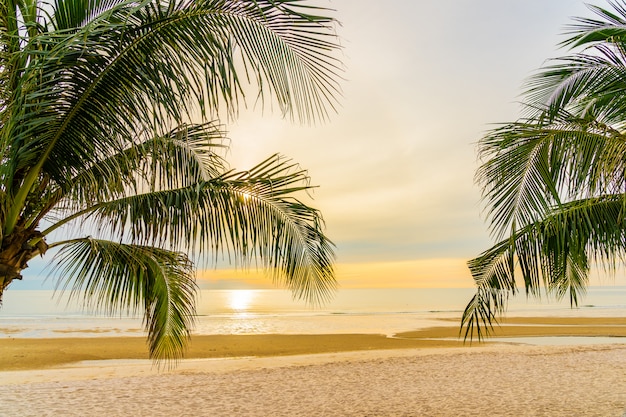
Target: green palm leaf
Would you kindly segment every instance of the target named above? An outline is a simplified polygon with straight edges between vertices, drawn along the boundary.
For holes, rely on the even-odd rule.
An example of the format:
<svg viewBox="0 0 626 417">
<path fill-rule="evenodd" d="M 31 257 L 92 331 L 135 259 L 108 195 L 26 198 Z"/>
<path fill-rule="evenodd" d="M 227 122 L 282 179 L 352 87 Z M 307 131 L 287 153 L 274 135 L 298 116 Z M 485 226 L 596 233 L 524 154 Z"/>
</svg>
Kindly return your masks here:
<svg viewBox="0 0 626 417">
<path fill-rule="evenodd" d="M 575 305 L 586 287 L 591 261 L 612 268 L 623 259 L 625 241 L 623 212 L 626 205 L 626 94 L 626 2 L 611 0 L 612 11 L 596 6 L 590 7 L 598 18 L 576 18 L 576 23 L 569 28 L 568 39 L 562 43 L 580 51 L 553 61 L 529 80 L 526 94 L 528 118 L 507 124 L 487 134 L 478 146 L 485 161 L 477 172 L 477 180 L 482 186 L 493 230 L 501 241 L 477 258 L 470 261 L 469 266 L 478 288 L 477 294 L 466 308 L 462 322 L 467 326 L 465 336 L 470 337 L 476 332 L 481 338 L 480 324 L 491 326 L 496 314 L 504 312 L 506 299 L 516 292 L 515 275 L 522 274 L 527 294 L 539 295 L 542 284 L 548 293 L 563 297 L 568 293 L 571 305 Z"/>
<path fill-rule="evenodd" d="M 72 297 L 84 298 L 88 307 L 104 310 L 108 314 L 144 312 L 144 323 L 148 336 L 150 354 L 152 358 L 163 360 L 173 360 L 180 359 L 189 337 L 189 332 L 195 316 L 194 301 L 196 290 L 192 264 L 187 257 L 183 254 L 147 246 L 131 245 L 87 238 L 57 243 L 62 248 L 57 256 L 56 270 L 62 278 L 59 283 L 61 289 L 70 289 Z"/>
<path fill-rule="evenodd" d="M 225 148 L 223 141 L 224 133 L 213 122 L 197 125 L 182 125 L 163 136 L 138 138 L 135 145 L 117 152 L 113 149 L 99 160 L 94 158 L 89 169 L 83 171 L 66 184 L 67 189 L 52 187 L 42 189 L 40 194 L 33 197 L 46 203 L 41 206 L 33 207 L 32 217 L 25 217 L 32 213 L 23 212 L 22 216 L 29 219 L 24 221 L 27 227 L 46 218 L 54 223 L 49 230 L 53 230 L 82 214 L 96 203 L 106 201 L 124 196 L 130 191 L 137 192 L 146 188 L 155 189 L 188 186 L 202 180 L 221 175 L 225 168 L 225 160 L 216 152 Z M 53 209 L 64 219 L 60 222 L 51 220 L 47 214 Z M 77 213 L 72 216 L 63 217 L 68 210 Z"/>
<path fill-rule="evenodd" d="M 226 148 L 223 131 L 213 123 L 197 125 L 181 125 L 161 136 L 146 136 L 138 138 L 134 145 L 115 153 L 113 149 L 99 160 L 93 161 L 91 166 L 72 179 L 68 184 L 69 190 L 64 194 L 69 194 L 68 202 L 77 203 L 79 208 L 88 207 L 96 202 L 100 202 L 123 196 L 131 189 L 135 192 L 147 187 L 153 190 L 187 186 L 221 175 L 225 169 L 226 163 L 218 152 Z"/>
<path fill-rule="evenodd" d="M 483 188 L 484 197 L 489 206 L 488 214 L 492 217 L 492 226 L 500 238 L 515 225 L 530 224 L 542 218 L 561 202 L 623 190 L 626 167 L 623 156 L 626 152 L 626 138 L 613 128 L 593 120 L 581 119 L 562 111 L 557 117 L 511 123 L 489 133 L 479 144 L 480 156 L 487 161 L 477 171 L 476 178 Z"/>
<path fill-rule="evenodd" d="M 80 28 L 71 36 L 54 33 L 38 35 L 39 45 L 44 45 L 45 52 L 26 51 L 37 58 L 26 69 L 23 85 L 25 93 L 8 109 L 16 122 L 7 133 L 15 153 L 10 158 L 16 162 L 9 182 L 17 187 L 15 203 L 10 209 L 10 222 L 17 218 L 23 202 L 41 171 L 60 184 L 88 167 L 93 155 L 105 154 L 109 148 L 123 148 L 139 129 L 149 131 L 172 121 L 182 123 L 199 109 L 205 113 L 217 110 L 221 102 L 233 110 L 241 93 L 239 73 L 235 64 L 237 51 L 242 51 L 247 69 L 254 70 L 259 85 L 273 91 L 283 110 L 300 112 L 307 120 L 320 112 L 338 90 L 334 80 L 337 70 L 329 53 L 336 46 L 323 39 L 334 34 L 328 32 L 332 20 L 299 13 L 296 1 L 289 7 L 279 2 L 203 1 L 190 3 L 174 1 L 157 7 L 122 2 Z M 261 36 L 271 37 L 279 47 L 254 49 L 254 56 L 247 45 Z M 235 39 L 244 46 L 237 49 Z M 319 51 L 313 56 L 309 47 Z M 252 32 L 241 28 L 255 28 Z M 59 90 L 59 82 L 65 87 Z"/>
<path fill-rule="evenodd" d="M 539 296 L 542 285 L 559 299 L 568 294 L 571 305 L 576 305 L 580 294 L 584 294 L 588 279 L 590 258 L 610 267 L 615 259 L 622 259 L 625 253 L 624 242 L 626 238 L 625 202 L 622 194 L 569 202 L 561 206 L 541 220 L 518 230 L 508 239 L 502 241 L 476 258 L 467 263 L 478 287 L 477 294 L 466 307 L 462 320 L 466 328 L 465 337 L 472 337 L 475 330 L 479 339 L 486 330 L 480 330 L 480 326 L 491 327 L 496 314 L 504 312 L 506 299 L 517 292 L 515 275 L 521 272 L 527 293 Z"/>
<path fill-rule="evenodd" d="M 242 265 L 248 265 L 253 258 L 258 258 L 273 276 L 293 291 L 295 296 L 317 304 L 327 298 L 336 287 L 332 263 L 334 256 L 332 244 L 322 231 L 323 221 L 320 213 L 299 201 L 293 194 L 310 189 L 306 172 L 287 160 L 273 156 L 250 170 L 243 172 L 228 172 L 221 176 L 181 188 L 137 194 L 98 204 L 82 212 L 103 228 L 107 227 L 122 240 L 126 239 L 148 245 L 170 242 L 172 249 L 212 254 L 215 261 L 221 253 L 233 253 Z M 56 226 L 43 233 L 48 235 Z"/>
</svg>

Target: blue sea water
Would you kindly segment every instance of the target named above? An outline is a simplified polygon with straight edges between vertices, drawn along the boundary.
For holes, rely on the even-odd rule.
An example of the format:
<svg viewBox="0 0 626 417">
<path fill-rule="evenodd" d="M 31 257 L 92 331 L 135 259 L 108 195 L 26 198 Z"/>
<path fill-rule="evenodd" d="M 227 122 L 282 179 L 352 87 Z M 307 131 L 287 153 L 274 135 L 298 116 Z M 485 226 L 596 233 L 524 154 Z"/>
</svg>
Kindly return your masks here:
<svg viewBox="0 0 626 417">
<path fill-rule="evenodd" d="M 202 290 L 199 294 L 194 334 L 279 334 L 370 333 L 391 335 L 398 332 L 445 324 L 458 327 L 463 309 L 474 293 L 472 288 L 427 289 L 346 289 L 338 291 L 330 302 L 322 306 L 312 306 L 303 301 L 294 300 L 289 292 L 284 290 Z M 82 305 L 54 295 L 54 291 L 40 290 L 8 290 L 4 295 L 4 303 L 0 311 L 0 338 L 13 337 L 68 337 L 137 336 L 144 335 L 141 314 L 129 314 L 113 317 L 86 309 Z M 528 299 L 522 294 L 510 300 L 507 316 L 623 316 L 626 312 L 626 287 L 591 287 L 578 307 L 572 309 L 566 299 L 558 302 L 553 299 Z M 443 322 L 439 318 L 450 318 L 455 320 Z"/>
</svg>

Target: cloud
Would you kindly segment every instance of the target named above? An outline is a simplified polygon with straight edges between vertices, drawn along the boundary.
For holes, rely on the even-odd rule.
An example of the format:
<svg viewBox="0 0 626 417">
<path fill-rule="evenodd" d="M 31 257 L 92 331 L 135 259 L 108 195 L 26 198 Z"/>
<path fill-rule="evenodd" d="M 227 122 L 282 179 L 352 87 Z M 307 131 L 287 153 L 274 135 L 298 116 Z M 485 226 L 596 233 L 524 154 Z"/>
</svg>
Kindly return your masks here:
<svg viewBox="0 0 626 417">
<path fill-rule="evenodd" d="M 352 0 L 319 2 L 337 10 L 346 68 L 343 95 L 338 113 L 327 123 L 314 126 L 298 126 L 274 114 L 253 109 L 242 112 L 239 120 L 231 125 L 232 151 L 230 156 L 234 166 L 244 168 L 278 151 L 292 158 L 309 171 L 316 188 L 311 204 L 323 210 L 330 238 L 337 244 L 338 262 L 404 261 L 474 257 L 491 244 L 480 202 L 480 190 L 474 183 L 474 173 L 478 165 L 475 144 L 495 123 L 511 121 L 519 117 L 519 97 L 523 81 L 548 58 L 560 54 L 554 46 L 561 40 L 559 34 L 571 15 L 589 15 L 580 0 L 506 2 L 491 0 L 435 2 Z"/>
</svg>

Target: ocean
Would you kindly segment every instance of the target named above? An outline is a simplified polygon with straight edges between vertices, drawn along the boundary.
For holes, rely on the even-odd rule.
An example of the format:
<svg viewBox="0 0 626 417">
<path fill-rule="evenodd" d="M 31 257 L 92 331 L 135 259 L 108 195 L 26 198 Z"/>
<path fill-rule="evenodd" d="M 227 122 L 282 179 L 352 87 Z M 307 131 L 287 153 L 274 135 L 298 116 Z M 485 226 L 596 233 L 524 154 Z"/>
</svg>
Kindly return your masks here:
<svg viewBox="0 0 626 417">
<path fill-rule="evenodd" d="M 283 290 L 200 290 L 198 299 L 196 323 L 192 334 L 307 334 L 372 333 L 389 335 L 444 323 L 458 327 L 463 309 L 474 293 L 473 288 L 425 289 L 344 289 L 337 292 L 330 302 L 322 306 L 311 306 L 302 301 L 292 299 L 290 292 Z M 141 314 L 129 314 L 113 317 L 84 309 L 80 304 L 70 303 L 47 290 L 7 290 L 0 311 L 0 338 L 17 337 L 71 337 L 144 336 Z M 626 287 L 590 287 L 578 307 L 571 309 L 567 300 L 558 302 L 551 298 L 536 299 L 520 294 L 510 300 L 507 316 L 624 316 L 626 312 Z M 445 322 L 436 321 L 440 318 L 457 319 Z"/>
</svg>

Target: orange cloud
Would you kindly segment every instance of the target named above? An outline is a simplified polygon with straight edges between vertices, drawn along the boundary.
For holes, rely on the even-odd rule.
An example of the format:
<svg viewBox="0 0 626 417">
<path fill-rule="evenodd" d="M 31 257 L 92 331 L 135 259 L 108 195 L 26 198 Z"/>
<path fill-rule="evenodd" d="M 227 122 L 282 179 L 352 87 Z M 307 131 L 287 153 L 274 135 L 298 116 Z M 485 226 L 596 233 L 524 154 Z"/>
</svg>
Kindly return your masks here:
<svg viewBox="0 0 626 417">
<path fill-rule="evenodd" d="M 432 259 L 363 263 L 341 263 L 336 266 L 336 272 L 339 288 L 449 288 L 472 287 L 474 284 L 466 264 L 466 259 L 448 258 L 444 259 Z M 271 278 L 261 270 L 214 269 L 216 270 L 202 270 L 198 272 L 199 283 L 201 287 L 214 288 L 276 288 Z"/>
<path fill-rule="evenodd" d="M 389 262 L 339 264 L 337 268 L 337 274 L 339 282 L 341 288 L 444 288 L 473 287 L 473 281 L 467 268 L 465 259 L 446 258 L 448 259 L 430 259 Z"/>
</svg>

